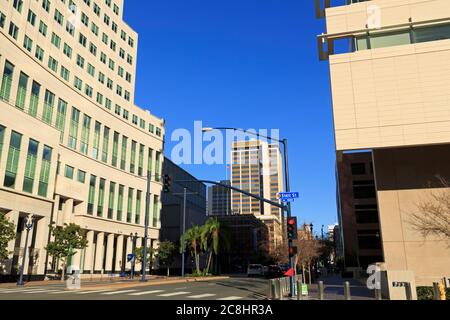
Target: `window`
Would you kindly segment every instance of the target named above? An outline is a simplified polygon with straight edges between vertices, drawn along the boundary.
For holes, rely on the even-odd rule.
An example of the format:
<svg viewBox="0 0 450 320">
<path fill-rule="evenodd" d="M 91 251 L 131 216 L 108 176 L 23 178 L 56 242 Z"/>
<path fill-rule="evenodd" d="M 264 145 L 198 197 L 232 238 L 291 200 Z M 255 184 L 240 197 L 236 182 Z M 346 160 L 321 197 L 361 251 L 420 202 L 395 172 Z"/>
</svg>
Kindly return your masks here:
<svg viewBox="0 0 450 320">
<path fill-rule="evenodd" d="M 151 180 L 152 174 L 153 157 L 153 151 L 150 147 L 148 150 L 148 159 L 147 168 L 148 174 Z"/>
<path fill-rule="evenodd" d="M 31 52 L 32 48 L 33 41 L 26 35 L 24 37 L 24 41 L 23 46 L 27 51 Z"/>
<path fill-rule="evenodd" d="M 74 176 L 74 168 L 68 165 L 66 165 L 65 168 L 65 177 L 72 180 Z"/>
<path fill-rule="evenodd" d="M 30 138 L 29 142 L 27 156 L 25 169 L 24 176 L 23 191 L 28 193 L 32 193 L 33 192 L 33 188 L 35 176 L 37 157 L 38 150 L 39 144 L 38 142 Z"/>
<path fill-rule="evenodd" d="M 40 88 L 41 88 L 40 84 L 34 81 L 33 80 L 32 86 L 30 99 L 29 114 L 34 117 L 36 117 L 38 108 L 40 92 Z"/>
<path fill-rule="evenodd" d="M 63 25 L 64 17 L 56 8 L 55 10 L 54 19 L 56 22 L 62 26 Z"/>
<path fill-rule="evenodd" d="M 74 107 L 72 107 L 72 110 L 71 119 L 69 131 L 68 146 L 70 148 L 76 150 L 77 143 L 78 127 L 79 125 L 80 111 Z"/>
<path fill-rule="evenodd" d="M 128 198 L 127 215 L 127 220 L 126 218 L 127 223 L 131 223 L 132 222 L 132 218 L 133 200 L 133 196 L 134 190 L 133 188 L 129 188 L 128 193 Z"/>
<path fill-rule="evenodd" d="M 46 11 L 49 12 L 50 8 L 50 1 L 48 0 L 43 0 L 42 4 L 42 8 Z"/>
<path fill-rule="evenodd" d="M 61 44 L 61 38 L 53 32 L 52 33 L 51 42 L 55 47 L 59 49 Z"/>
<path fill-rule="evenodd" d="M 35 55 L 36 59 L 40 60 L 42 63 L 44 55 L 44 51 L 41 47 L 37 46 L 36 45 L 36 50 Z"/>
<path fill-rule="evenodd" d="M 78 170 L 77 179 L 77 181 L 84 184 L 86 179 L 86 172 L 81 170 Z"/>
<path fill-rule="evenodd" d="M 108 127 L 104 127 L 103 141 L 102 152 L 102 162 L 106 163 L 108 158 L 108 154 L 109 142 L 110 129 Z"/>
<path fill-rule="evenodd" d="M 374 180 L 368 180 L 364 181 L 354 181 L 353 184 L 353 191 L 354 199 L 369 199 L 376 198 L 376 193 L 375 184 Z"/>
<path fill-rule="evenodd" d="M 99 152 L 100 137 L 101 131 L 101 123 L 97 121 L 96 122 L 95 124 L 94 137 L 93 153 L 92 155 L 94 159 L 98 160 Z"/>
<path fill-rule="evenodd" d="M 377 230 L 358 230 L 357 233 L 358 241 L 358 245 L 359 249 L 381 249 L 381 239 L 380 232 Z"/>
<path fill-rule="evenodd" d="M 3 28 L 4 28 L 6 19 L 6 17 L 1 11 L 0 14 L 0 27 Z"/>
<path fill-rule="evenodd" d="M 77 54 L 77 58 L 76 62 L 79 67 L 83 69 L 85 64 L 85 60 L 82 56 L 78 55 Z"/>
<path fill-rule="evenodd" d="M 132 141 L 131 148 L 130 166 L 130 173 L 134 174 L 135 172 L 135 166 L 136 152 L 136 148 L 137 144 L 136 141 Z"/>
<path fill-rule="evenodd" d="M 355 205 L 355 211 L 356 221 L 358 224 L 371 223 L 378 223 L 379 221 L 378 212 L 378 208 L 376 204 L 370 204 L 368 205 Z"/>
<path fill-rule="evenodd" d="M 19 34 L 19 27 L 17 27 L 14 23 L 10 22 L 9 25 L 9 32 L 8 32 L 10 36 L 14 38 L 14 40 L 17 40 L 17 38 Z"/>
<path fill-rule="evenodd" d="M 68 58 L 72 58 L 72 49 L 66 42 L 64 45 L 63 52 Z"/>
<path fill-rule="evenodd" d="M 114 202 L 116 185 L 114 182 L 110 182 L 109 194 L 108 209 L 108 219 L 113 219 L 114 209 Z"/>
<path fill-rule="evenodd" d="M 12 131 L 11 135 L 8 155 L 5 174 L 4 183 L 4 187 L 15 188 L 16 178 L 19 161 L 21 147 L 22 135 L 14 131 Z"/>
<path fill-rule="evenodd" d="M 121 164 L 120 166 L 121 170 L 125 170 L 126 166 L 126 160 L 127 148 L 127 144 L 128 138 L 125 136 L 123 136 L 122 139 L 121 157 Z"/>
<path fill-rule="evenodd" d="M 70 71 L 63 66 L 61 66 L 61 74 L 60 72 L 61 78 L 62 78 L 66 81 L 69 81 L 70 75 Z"/>
<path fill-rule="evenodd" d="M 20 108 L 22 110 L 26 109 L 25 108 L 25 100 L 27 92 L 28 80 L 28 76 L 22 72 L 20 74 L 17 92 L 16 101 L 16 107 Z"/>
<path fill-rule="evenodd" d="M 77 77 L 75 77 L 74 82 L 74 87 L 80 91 L 82 90 L 82 80 Z"/>
<path fill-rule="evenodd" d="M 41 19 L 39 27 L 39 32 L 45 37 L 47 34 L 47 26 Z"/>
<path fill-rule="evenodd" d="M 88 198 L 88 204 L 87 209 L 88 215 L 93 215 L 94 209 L 95 194 L 96 182 L 96 176 L 92 175 L 90 177 L 89 191 Z"/>
<path fill-rule="evenodd" d="M 33 26 L 35 26 L 36 20 L 36 15 L 30 8 L 28 12 L 27 21 Z"/>
<path fill-rule="evenodd" d="M 161 173 L 160 160 L 161 154 L 160 152 L 156 152 L 156 156 L 155 171 L 155 181 L 159 182 L 160 180 Z"/>
<path fill-rule="evenodd" d="M 21 13 L 23 4 L 23 0 L 13 0 L 13 8 L 14 8 L 20 13 Z"/>
<path fill-rule="evenodd" d="M 44 106 L 42 118 L 43 121 L 48 124 L 51 124 L 52 120 L 55 97 L 53 93 L 48 90 L 46 90 L 44 100 Z"/>
<path fill-rule="evenodd" d="M 141 210 L 142 193 L 143 192 L 139 190 L 137 191 L 136 202 L 136 207 L 135 220 L 135 224 L 140 224 Z"/>
<path fill-rule="evenodd" d="M 49 180 L 50 176 L 51 165 L 52 151 L 53 151 L 51 147 L 44 145 L 41 165 L 41 169 L 38 190 L 38 195 L 43 197 L 47 197 Z"/>
<path fill-rule="evenodd" d="M 56 127 L 60 132 L 60 143 L 63 143 L 64 132 L 65 126 L 65 122 L 67 107 L 67 102 L 59 98 L 58 103 L 57 113 L 56 122 Z"/>
<path fill-rule="evenodd" d="M 86 47 L 87 43 L 87 39 L 84 35 L 80 33 L 79 36 L 79 43 L 84 47 Z"/>
<path fill-rule="evenodd" d="M 81 135 L 80 152 L 86 155 L 88 154 L 89 138 L 90 135 L 91 119 L 89 116 L 85 115 L 83 117 L 83 122 Z"/>
<path fill-rule="evenodd" d="M 155 195 L 154 195 L 153 208 L 153 227 L 157 227 L 158 226 L 159 214 L 159 196 Z"/>
<path fill-rule="evenodd" d="M 54 57 L 49 56 L 48 65 L 48 66 L 52 71 L 57 72 L 58 65 L 58 61 L 53 58 Z"/>
<path fill-rule="evenodd" d="M 4 143 L 5 133 L 6 128 L 5 127 L 0 125 L 0 162 L 1 160 L 3 148 Z"/>
<path fill-rule="evenodd" d="M 138 169 L 138 174 L 139 176 L 143 176 L 143 172 L 144 158 L 144 154 L 145 146 L 141 144 L 140 144 L 139 148 L 139 152 Z"/>
<path fill-rule="evenodd" d="M 93 78 L 95 75 L 95 68 L 92 64 L 88 63 L 87 70 L 88 74 L 92 76 Z"/>
<path fill-rule="evenodd" d="M 117 212 L 117 221 L 122 221 L 123 203 L 124 195 L 124 191 L 125 187 L 123 185 L 119 185 L 118 199 Z"/>
<path fill-rule="evenodd" d="M 113 139 L 113 143 L 112 160 L 112 166 L 117 167 L 119 143 L 119 134 L 118 132 L 114 132 Z"/>
<path fill-rule="evenodd" d="M 98 217 L 102 217 L 103 215 L 104 195 L 105 191 L 105 179 L 101 178 L 100 180 L 99 187 L 98 201 L 97 210 L 97 215 Z"/>
<path fill-rule="evenodd" d="M 11 92 L 12 80 L 14 69 L 14 65 L 12 64 L 8 61 L 6 61 L 5 64 L 0 91 L 0 97 L 4 100 L 9 101 Z"/>
</svg>

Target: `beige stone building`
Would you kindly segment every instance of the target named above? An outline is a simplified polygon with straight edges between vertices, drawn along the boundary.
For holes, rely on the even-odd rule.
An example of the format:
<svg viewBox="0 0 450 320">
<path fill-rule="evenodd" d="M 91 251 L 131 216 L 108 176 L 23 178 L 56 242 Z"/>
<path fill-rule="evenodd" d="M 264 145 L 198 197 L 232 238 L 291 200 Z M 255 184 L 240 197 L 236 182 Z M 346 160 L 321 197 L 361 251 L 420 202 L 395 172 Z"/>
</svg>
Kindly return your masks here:
<svg viewBox="0 0 450 320">
<path fill-rule="evenodd" d="M 77 265 L 84 274 L 115 273 L 130 269 L 131 265 L 126 262 L 126 254 L 131 252 L 131 234 L 137 234 L 136 246 L 143 246 L 147 172 L 151 173 L 149 245 L 155 244 L 159 236 L 160 218 L 161 171 L 163 158 L 164 121 L 149 112 L 134 105 L 134 97 L 138 36 L 122 19 L 123 0 L 66 0 L 60 1 L 38 0 L 0 1 L 0 110 L 0 209 L 17 227 L 17 238 L 8 245 L 13 254 L 4 263 L 3 275 L 16 275 L 24 249 L 23 220 L 32 213 L 37 219 L 28 243 L 31 255 L 25 266 L 25 273 L 39 279 L 57 270 L 59 263 L 47 255 L 45 248 L 50 239 L 48 224 L 53 222 L 60 226 L 66 223 L 78 223 L 87 233 L 88 247 L 75 255 L 72 264 Z"/>
<path fill-rule="evenodd" d="M 317 37 L 321 60 L 329 59 L 330 68 L 337 156 L 339 160 L 347 151 L 371 150 L 381 237 L 381 251 L 386 267 L 390 270 L 413 270 L 418 285 L 428 285 L 450 274 L 450 253 L 447 242 L 437 236 L 424 239 L 412 227 L 410 221 L 411 213 L 417 211 L 417 201 L 426 201 L 432 192 L 439 192 L 436 176 L 450 179 L 450 0 L 387 0 L 353 1 L 344 6 L 321 8 L 318 0 L 317 15 L 326 18 L 326 33 Z M 343 233 L 347 232 L 343 224 Z"/>
<path fill-rule="evenodd" d="M 239 141 L 233 142 L 231 149 L 231 185 L 242 190 L 276 202 L 278 193 L 283 191 L 283 182 L 281 154 L 278 145 L 272 144 L 259 140 L 252 140 L 248 141 Z M 231 209 L 233 214 L 250 214 L 254 215 L 268 226 L 269 251 L 273 252 L 277 246 L 282 243 L 282 210 L 237 192 L 231 191 Z"/>
</svg>

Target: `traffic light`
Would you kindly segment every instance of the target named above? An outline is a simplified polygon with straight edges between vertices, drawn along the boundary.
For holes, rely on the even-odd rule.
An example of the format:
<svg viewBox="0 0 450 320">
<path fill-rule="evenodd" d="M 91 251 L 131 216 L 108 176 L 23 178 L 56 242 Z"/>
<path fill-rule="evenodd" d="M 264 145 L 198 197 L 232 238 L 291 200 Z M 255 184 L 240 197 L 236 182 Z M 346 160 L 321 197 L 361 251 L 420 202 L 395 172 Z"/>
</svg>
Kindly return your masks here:
<svg viewBox="0 0 450 320">
<path fill-rule="evenodd" d="M 295 217 L 291 217 L 287 219 L 287 235 L 289 240 L 296 240 L 298 237 L 297 232 L 297 218 Z"/>
<path fill-rule="evenodd" d="M 163 182 L 163 192 L 165 193 L 169 193 L 171 190 L 171 177 L 168 175 L 164 175 Z"/>
<path fill-rule="evenodd" d="M 298 252 L 298 248 L 296 247 L 289 247 L 289 256 L 290 258 L 295 257 L 295 254 L 296 256 Z"/>
</svg>

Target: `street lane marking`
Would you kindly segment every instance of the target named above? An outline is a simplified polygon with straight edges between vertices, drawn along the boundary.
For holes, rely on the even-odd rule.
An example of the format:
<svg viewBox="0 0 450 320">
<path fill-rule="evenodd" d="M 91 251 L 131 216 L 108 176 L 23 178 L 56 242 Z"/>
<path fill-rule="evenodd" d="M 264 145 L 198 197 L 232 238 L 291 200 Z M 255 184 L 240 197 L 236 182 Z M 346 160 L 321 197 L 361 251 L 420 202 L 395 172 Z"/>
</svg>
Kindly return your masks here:
<svg viewBox="0 0 450 320">
<path fill-rule="evenodd" d="M 229 296 L 231 297 L 227 297 L 218 299 L 219 300 L 237 300 L 242 299 L 242 297 L 234 296 Z"/>
<path fill-rule="evenodd" d="M 216 296 L 216 294 L 202 294 L 198 295 L 189 296 L 186 298 L 199 299 L 209 297 Z"/>
<path fill-rule="evenodd" d="M 32 291 L 26 291 L 22 293 L 30 294 L 43 293 L 48 293 L 56 291 L 54 290 L 37 290 Z"/>
<path fill-rule="evenodd" d="M 122 291 L 117 291 L 102 293 L 102 295 L 112 295 L 121 294 L 133 292 L 138 291 L 136 290 L 120 290 Z"/>
<path fill-rule="evenodd" d="M 170 293 L 158 295 L 160 297 L 170 297 L 180 295 L 184 295 L 192 293 L 190 292 L 173 292 L 175 293 Z"/>
<path fill-rule="evenodd" d="M 164 292 L 164 290 L 153 290 L 151 291 L 147 291 L 134 293 L 130 293 L 129 295 L 134 296 L 138 296 L 150 294 L 159 293 Z"/>
<path fill-rule="evenodd" d="M 80 294 L 80 295 L 96 293 L 107 292 L 111 290 L 104 289 L 102 290 L 86 291 L 82 291 L 74 293 L 76 294 Z"/>
</svg>

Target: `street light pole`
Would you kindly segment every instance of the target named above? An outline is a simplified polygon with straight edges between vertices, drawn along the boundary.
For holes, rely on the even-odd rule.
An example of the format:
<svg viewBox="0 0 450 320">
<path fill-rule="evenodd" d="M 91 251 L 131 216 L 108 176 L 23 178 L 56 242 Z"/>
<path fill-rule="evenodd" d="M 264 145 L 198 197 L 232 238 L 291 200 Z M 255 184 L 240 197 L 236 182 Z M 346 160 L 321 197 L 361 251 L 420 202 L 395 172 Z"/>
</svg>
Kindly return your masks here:
<svg viewBox="0 0 450 320">
<path fill-rule="evenodd" d="M 136 241 L 138 234 L 136 233 L 133 235 L 131 232 L 130 236 L 132 240 L 132 253 L 134 254 L 135 251 Z M 135 256 L 132 262 L 131 273 L 131 279 L 133 279 L 134 278 L 135 264 L 136 257 Z"/>
<path fill-rule="evenodd" d="M 32 215 L 27 217 L 27 221 L 25 223 L 26 234 L 24 252 L 22 260 L 22 264 L 21 269 L 19 281 L 17 283 L 18 286 L 24 286 L 24 282 L 23 279 L 25 266 L 26 260 L 26 256 L 28 248 L 28 243 L 29 233 L 32 228 L 33 228 L 35 216 L 33 215 Z"/>
<path fill-rule="evenodd" d="M 184 235 L 186 231 L 185 232 L 186 213 L 186 204 L 187 198 L 186 200 L 187 194 L 187 189 L 185 186 L 183 193 L 183 198 L 184 196 L 183 203 L 183 223 L 182 236 Z M 184 279 L 185 275 L 185 248 L 183 243 L 182 256 L 182 276 Z"/>
<path fill-rule="evenodd" d="M 141 282 L 146 282 L 146 278 L 147 256 L 147 246 L 148 238 L 149 216 L 150 198 L 151 176 L 149 171 L 147 174 L 147 187 L 146 198 L 145 219 L 145 233 L 144 237 L 143 260 Z"/>
</svg>

